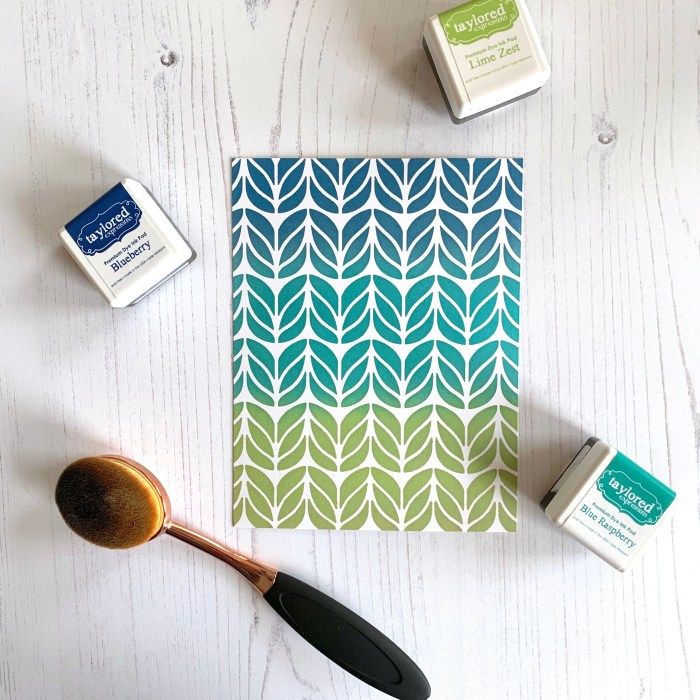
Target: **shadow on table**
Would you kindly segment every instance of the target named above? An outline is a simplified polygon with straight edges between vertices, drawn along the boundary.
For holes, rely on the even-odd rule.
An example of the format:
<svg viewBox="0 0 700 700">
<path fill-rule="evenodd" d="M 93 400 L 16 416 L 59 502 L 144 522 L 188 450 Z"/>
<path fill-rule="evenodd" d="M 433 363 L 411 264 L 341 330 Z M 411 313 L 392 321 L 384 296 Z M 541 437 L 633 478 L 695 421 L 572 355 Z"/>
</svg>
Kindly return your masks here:
<svg viewBox="0 0 700 700">
<path fill-rule="evenodd" d="M 571 460 L 581 446 L 591 434 L 562 414 L 556 414 L 539 402 L 526 391 L 522 391 L 519 410 L 519 433 L 520 439 L 519 470 L 519 490 L 521 495 L 530 501 L 538 503 Z"/>
</svg>

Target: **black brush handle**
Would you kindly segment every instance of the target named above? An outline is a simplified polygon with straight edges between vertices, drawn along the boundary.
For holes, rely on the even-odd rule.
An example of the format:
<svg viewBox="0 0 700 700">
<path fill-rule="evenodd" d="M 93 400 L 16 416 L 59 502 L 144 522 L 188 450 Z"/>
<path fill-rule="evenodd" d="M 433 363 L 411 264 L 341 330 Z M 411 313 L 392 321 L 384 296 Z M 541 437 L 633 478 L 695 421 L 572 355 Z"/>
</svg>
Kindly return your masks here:
<svg viewBox="0 0 700 700">
<path fill-rule="evenodd" d="M 424 674 L 408 655 L 382 633 L 352 611 L 318 590 L 282 572 L 278 572 L 274 583 L 264 596 L 267 601 L 288 624 L 313 646 L 342 668 L 366 683 L 397 699 L 424 700 L 430 696 L 430 686 Z"/>
</svg>

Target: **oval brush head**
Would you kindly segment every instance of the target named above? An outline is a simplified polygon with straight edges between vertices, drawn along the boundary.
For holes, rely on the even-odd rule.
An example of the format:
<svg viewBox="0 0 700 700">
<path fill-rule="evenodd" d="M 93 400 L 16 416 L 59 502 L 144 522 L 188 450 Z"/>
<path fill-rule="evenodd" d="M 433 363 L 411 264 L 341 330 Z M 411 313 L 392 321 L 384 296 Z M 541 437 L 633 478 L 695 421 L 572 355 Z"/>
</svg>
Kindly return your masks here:
<svg viewBox="0 0 700 700">
<path fill-rule="evenodd" d="M 69 465 L 60 475 L 56 488 L 55 496 L 59 511 L 70 528 L 84 539 L 101 546 L 118 549 L 132 547 L 145 543 L 158 533 L 163 526 L 165 511 L 162 499 L 158 491 L 150 481 L 136 469 L 118 458 L 101 456 L 81 459 Z"/>
</svg>

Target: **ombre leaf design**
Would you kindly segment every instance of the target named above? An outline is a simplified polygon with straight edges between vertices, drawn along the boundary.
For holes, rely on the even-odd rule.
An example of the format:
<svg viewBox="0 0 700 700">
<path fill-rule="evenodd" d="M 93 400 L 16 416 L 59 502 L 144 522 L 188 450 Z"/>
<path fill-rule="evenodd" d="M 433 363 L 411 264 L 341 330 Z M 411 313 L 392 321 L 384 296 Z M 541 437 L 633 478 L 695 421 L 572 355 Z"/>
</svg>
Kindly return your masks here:
<svg viewBox="0 0 700 700">
<path fill-rule="evenodd" d="M 465 159 L 262 158 L 234 160 L 232 164 L 233 492 L 234 522 L 259 527 L 462 531 L 515 530 L 517 518 L 518 359 L 523 172 L 521 159 Z"/>
</svg>

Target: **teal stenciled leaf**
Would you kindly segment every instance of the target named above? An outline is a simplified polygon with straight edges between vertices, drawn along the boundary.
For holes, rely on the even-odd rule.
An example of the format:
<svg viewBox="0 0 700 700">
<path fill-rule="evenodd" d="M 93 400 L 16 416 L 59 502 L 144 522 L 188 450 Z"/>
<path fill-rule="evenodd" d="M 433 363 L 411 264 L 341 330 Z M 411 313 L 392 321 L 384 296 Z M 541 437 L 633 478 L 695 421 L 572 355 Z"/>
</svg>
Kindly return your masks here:
<svg viewBox="0 0 700 700">
<path fill-rule="evenodd" d="M 341 364 L 342 394 L 342 407 L 354 406 L 365 398 L 370 387 L 369 362 L 368 352 L 370 347 L 370 341 L 366 340 L 357 343 L 349 348 L 342 357 Z"/>
<path fill-rule="evenodd" d="M 278 334 L 278 342 L 283 343 L 297 339 L 304 334 L 307 319 L 306 298 L 306 276 L 303 275 L 292 279 L 283 285 L 279 291 L 277 297 L 279 323 Z M 262 340 L 267 340 L 257 332 L 256 335 Z M 274 328 L 270 328 L 270 336 L 272 337 Z M 272 304 L 274 304 L 274 296 L 270 290 L 272 297 Z"/>
<path fill-rule="evenodd" d="M 366 272 L 371 253 L 371 247 L 369 243 L 369 223 L 372 213 L 367 209 L 356 214 L 348 220 L 342 230 L 342 279 L 349 279 Z"/>
<path fill-rule="evenodd" d="M 316 466 L 331 472 L 338 471 L 338 459 L 339 431 L 334 415 L 325 408 L 319 405 L 312 404 L 309 406 L 310 412 L 310 426 L 311 432 L 308 443 L 309 454 Z"/>
<path fill-rule="evenodd" d="M 404 365 L 404 379 L 406 383 L 404 407 L 409 408 L 424 404 L 430 395 L 434 384 L 433 367 L 432 369 L 434 341 L 427 341 L 416 346 L 407 355 Z"/>
<path fill-rule="evenodd" d="M 382 275 L 394 279 L 401 279 L 403 240 L 403 232 L 399 223 L 394 217 L 381 210 L 373 210 L 374 217 L 376 222 L 376 243 L 374 247 L 374 262 Z"/>
<path fill-rule="evenodd" d="M 488 197 L 495 187 L 500 186 L 500 169 L 501 159 L 495 158 L 479 158 L 474 161 L 473 172 L 473 181 L 475 186 L 473 211 L 477 213 L 492 207 L 494 203 Z"/>
<path fill-rule="evenodd" d="M 252 339 L 246 340 L 248 369 L 246 380 L 246 386 L 252 398 L 261 403 L 270 406 L 274 404 L 274 399 L 275 363 L 274 358 L 268 349 L 261 343 Z"/>
<path fill-rule="evenodd" d="M 373 315 L 373 325 L 378 334 L 389 343 L 400 344 L 402 340 L 403 297 L 397 285 L 382 277 L 374 275 L 372 279 L 374 291 L 374 303 L 375 311 Z"/>
<path fill-rule="evenodd" d="M 325 342 L 335 344 L 339 343 L 339 328 L 340 302 L 336 288 L 323 278 L 312 274 L 309 279 L 311 288 L 311 310 L 310 321 L 313 332 L 319 339 Z"/>
<path fill-rule="evenodd" d="M 369 406 L 365 404 L 351 410 L 341 422 L 340 431 L 341 451 L 340 470 L 344 472 L 353 470 L 364 464 L 369 452 L 368 425 L 368 418 Z"/>
<path fill-rule="evenodd" d="M 378 404 L 373 404 L 372 408 L 373 420 L 372 456 L 376 464 L 383 469 L 388 471 L 397 472 L 401 471 L 402 435 L 402 426 L 392 411 Z"/>
<path fill-rule="evenodd" d="M 312 392 L 316 400 L 328 406 L 335 407 L 338 403 L 337 398 L 339 382 L 339 374 L 338 359 L 334 347 L 312 339 L 309 343 L 311 354 L 311 371 L 309 375 L 309 381 Z"/>
<path fill-rule="evenodd" d="M 437 323 L 442 336 L 447 340 L 456 344 L 464 344 L 466 340 L 467 320 L 467 295 L 458 284 L 448 277 L 438 276 L 438 305 Z"/>
<path fill-rule="evenodd" d="M 309 256 L 314 268 L 319 275 L 331 279 L 336 279 L 340 276 L 338 272 L 339 260 L 339 236 L 336 224 L 331 217 L 319 211 L 311 210 L 310 215 L 312 223 L 312 235 Z"/>
<path fill-rule="evenodd" d="M 439 230 L 440 234 L 438 244 L 438 259 L 445 274 L 456 280 L 467 280 L 467 269 L 466 265 L 468 244 L 469 240 L 466 226 L 460 218 L 451 212 L 440 209 L 439 214 L 440 225 Z"/>
<path fill-rule="evenodd" d="M 397 352 L 389 345 L 373 339 L 372 344 L 374 351 L 374 372 L 372 380 L 372 387 L 376 398 L 388 407 L 401 408 L 401 386 L 402 364 L 401 359 Z"/>
<path fill-rule="evenodd" d="M 252 275 L 247 275 L 245 281 L 248 290 L 247 301 L 248 312 L 247 323 L 252 333 L 261 341 L 274 342 L 275 295 L 269 286 L 264 280 Z"/>
<path fill-rule="evenodd" d="M 433 328 L 435 318 L 434 307 L 434 277 L 429 276 L 412 284 L 407 291 L 405 298 L 406 330 L 405 344 L 412 344 L 425 340 Z"/>
<path fill-rule="evenodd" d="M 434 224 L 436 216 L 435 210 L 428 210 L 415 217 L 408 227 L 406 234 L 406 245 L 408 256 L 406 278 L 411 279 L 420 278 L 428 272 L 433 262 L 435 253 L 434 236 Z"/>
<path fill-rule="evenodd" d="M 306 387 L 305 361 L 307 344 L 307 340 L 299 340 L 289 344 L 280 355 L 277 363 L 278 367 L 279 398 L 278 405 L 283 406 L 289 406 L 300 400 Z"/>
<path fill-rule="evenodd" d="M 421 408 L 410 414 L 406 421 L 404 428 L 404 435 L 405 459 L 404 472 L 410 472 L 415 471 L 425 466 L 430 459 L 433 453 L 432 421 L 433 415 L 433 407 L 429 405 Z"/>
<path fill-rule="evenodd" d="M 364 337 L 369 327 L 371 313 L 369 307 L 369 288 L 371 277 L 367 275 L 354 280 L 345 287 L 340 300 L 340 311 L 342 320 L 341 329 L 341 342 L 345 344 L 354 342 Z"/>
<path fill-rule="evenodd" d="M 245 256 L 246 262 L 255 273 L 261 277 L 274 278 L 274 260 L 273 256 L 274 246 L 274 231 L 272 225 L 266 217 L 254 210 L 248 208 L 245 213 L 248 221 L 246 228 L 246 234 L 247 242 Z"/>
<path fill-rule="evenodd" d="M 437 341 L 436 346 L 438 354 L 438 370 L 436 381 L 436 386 L 441 399 L 449 406 L 459 409 L 464 407 L 463 397 L 466 392 L 466 364 L 462 349 L 444 341 Z"/>
<path fill-rule="evenodd" d="M 279 265 L 278 278 L 283 279 L 291 277 L 299 273 L 306 260 L 307 248 L 305 237 L 307 214 L 306 210 L 298 210 L 288 215 L 279 226 L 277 250 L 279 258 Z"/>
<path fill-rule="evenodd" d="M 485 260 L 490 260 L 498 243 L 499 224 L 501 216 L 500 211 L 490 211 L 478 220 L 471 232 L 472 260 L 472 265 L 478 270 L 478 264 Z"/>
</svg>

